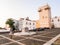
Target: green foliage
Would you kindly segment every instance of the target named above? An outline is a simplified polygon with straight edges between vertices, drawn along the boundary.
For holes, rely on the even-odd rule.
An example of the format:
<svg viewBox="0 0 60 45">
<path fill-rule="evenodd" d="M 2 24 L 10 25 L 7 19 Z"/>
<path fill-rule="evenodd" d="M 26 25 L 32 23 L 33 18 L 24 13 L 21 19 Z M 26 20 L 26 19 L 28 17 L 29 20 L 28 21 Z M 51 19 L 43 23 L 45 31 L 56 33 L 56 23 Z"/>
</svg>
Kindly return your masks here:
<svg viewBox="0 0 60 45">
<path fill-rule="evenodd" d="M 12 18 L 10 18 L 6 21 L 6 25 L 7 24 L 11 27 L 9 28 L 14 28 L 14 20 L 13 22 Z"/>
<path fill-rule="evenodd" d="M 3 28 L 1 27 L 0 27 L 1 30 Z"/>
</svg>

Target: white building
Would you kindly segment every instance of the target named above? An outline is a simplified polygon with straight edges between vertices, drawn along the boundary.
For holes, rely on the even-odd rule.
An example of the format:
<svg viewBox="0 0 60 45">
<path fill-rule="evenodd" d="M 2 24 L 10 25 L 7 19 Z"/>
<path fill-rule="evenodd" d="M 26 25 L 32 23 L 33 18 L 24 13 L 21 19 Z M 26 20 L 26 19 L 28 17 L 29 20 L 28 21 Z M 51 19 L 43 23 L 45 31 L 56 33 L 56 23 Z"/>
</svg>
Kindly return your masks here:
<svg viewBox="0 0 60 45">
<path fill-rule="evenodd" d="M 18 30 L 20 29 L 18 28 L 19 26 L 19 21 L 14 19 L 13 18 L 15 29 Z"/>
<path fill-rule="evenodd" d="M 27 28 L 29 30 L 35 29 L 36 27 L 36 22 L 31 20 L 30 21 L 28 17 L 26 18 L 20 18 L 19 23 L 19 30 L 26 29 Z"/>
<path fill-rule="evenodd" d="M 55 28 L 60 28 L 60 17 L 59 17 L 55 16 L 57 17 L 52 18 L 52 24 L 53 24 Z"/>
</svg>

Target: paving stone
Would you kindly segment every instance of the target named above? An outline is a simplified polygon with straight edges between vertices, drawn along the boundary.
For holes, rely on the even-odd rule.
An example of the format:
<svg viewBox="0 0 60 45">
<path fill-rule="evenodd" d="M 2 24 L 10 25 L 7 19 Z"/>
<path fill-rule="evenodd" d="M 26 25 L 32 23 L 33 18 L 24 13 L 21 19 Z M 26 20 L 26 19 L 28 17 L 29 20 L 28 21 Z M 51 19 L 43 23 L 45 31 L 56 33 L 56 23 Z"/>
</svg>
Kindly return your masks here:
<svg viewBox="0 0 60 45">
<path fill-rule="evenodd" d="M 38 31 L 37 34 L 28 36 L 23 36 L 23 37 L 19 36 L 21 37 L 17 36 L 13 36 L 13 38 L 12 39 L 16 41 L 21 40 L 23 41 L 18 41 L 21 42 L 27 45 L 43 45 L 45 42 L 33 40 L 31 39 L 26 39 L 24 37 L 31 37 L 36 36 L 36 37 L 33 38 L 44 40 L 48 40 L 47 41 L 51 39 L 52 38 L 47 38 L 50 37 L 54 37 L 58 35 L 59 33 L 60 35 L 60 29 L 50 29 L 52 30 L 48 29 L 43 31 Z M 11 42 L 11 41 L 4 38 L 3 40 L 1 36 L 0 38 L 0 44 L 8 43 Z M 6 37 L 10 38 L 9 33 L 1 33 L 0 35 L 6 36 Z M 7 44 L 10 45 L 20 45 L 16 43 L 9 43 L 11 44 Z M 46 36 L 46 37 L 37 36 L 35 35 L 39 35 Z M 21 39 L 25 39 L 25 40 L 24 40 Z M 47 35 L 47 33 L 48 33 L 48 34 Z M 43 34 L 44 34 L 45 35 L 43 35 Z"/>
<path fill-rule="evenodd" d="M 11 41 L 4 38 L 2 39 L 0 39 L 0 44 L 7 43 L 11 42 Z"/>
<path fill-rule="evenodd" d="M 33 37 L 39 39 L 48 41 L 52 39 L 53 38 L 43 37 L 39 36 L 41 37 Z"/>
<path fill-rule="evenodd" d="M 59 34 L 55 34 L 50 32 L 48 33 L 43 33 L 42 36 L 50 37 L 54 37 Z M 37 34 L 40 35 L 42 34 Z"/>
<path fill-rule="evenodd" d="M 9 45 L 21 45 L 17 43 L 9 43 L 11 44 L 6 44 Z"/>
<path fill-rule="evenodd" d="M 46 42 L 39 41 L 28 39 L 22 41 L 18 41 L 21 42 L 27 45 L 42 45 Z"/>
<path fill-rule="evenodd" d="M 51 37 L 55 37 L 57 35 L 42 35 L 44 36 Z"/>
<path fill-rule="evenodd" d="M 25 38 L 20 36 L 19 38 L 19 36 L 15 36 L 11 39 L 16 40 L 20 40 Z"/>
<path fill-rule="evenodd" d="M 2 34 L 3 36 L 10 37 L 9 34 L 10 33 L 6 33 Z"/>
<path fill-rule="evenodd" d="M 2 37 L 0 36 L 0 38 L 4 38 Z"/>
</svg>

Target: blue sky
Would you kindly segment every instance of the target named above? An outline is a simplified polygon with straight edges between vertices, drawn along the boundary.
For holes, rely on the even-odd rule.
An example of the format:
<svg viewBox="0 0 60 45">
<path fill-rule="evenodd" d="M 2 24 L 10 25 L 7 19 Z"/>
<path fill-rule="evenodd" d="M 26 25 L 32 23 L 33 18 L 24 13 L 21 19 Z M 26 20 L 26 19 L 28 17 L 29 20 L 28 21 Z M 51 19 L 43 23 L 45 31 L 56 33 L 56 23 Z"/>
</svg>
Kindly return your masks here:
<svg viewBox="0 0 60 45">
<path fill-rule="evenodd" d="M 38 20 L 39 19 L 38 8 L 46 4 L 50 4 L 49 5 L 51 8 L 51 15 L 52 17 L 56 16 L 60 16 L 60 0 L 0 0 L 0 26 L 4 27 L 5 23 L 5 21 L 9 18 L 13 18 L 18 20 L 19 18 L 24 17 L 28 17 L 26 16 L 30 17 L 31 20 Z"/>
</svg>

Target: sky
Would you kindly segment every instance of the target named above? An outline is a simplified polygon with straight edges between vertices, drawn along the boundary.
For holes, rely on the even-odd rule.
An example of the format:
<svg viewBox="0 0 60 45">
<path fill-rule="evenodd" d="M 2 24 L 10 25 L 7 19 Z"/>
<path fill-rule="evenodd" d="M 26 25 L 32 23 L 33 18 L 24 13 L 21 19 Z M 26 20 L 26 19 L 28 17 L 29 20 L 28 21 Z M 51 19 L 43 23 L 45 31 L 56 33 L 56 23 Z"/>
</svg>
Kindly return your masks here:
<svg viewBox="0 0 60 45">
<path fill-rule="evenodd" d="M 52 17 L 56 16 L 60 16 L 60 0 L 0 0 L 0 27 L 5 27 L 5 23 L 8 18 L 11 18 L 19 20 L 22 16 L 22 18 L 28 17 L 32 20 L 38 20 L 39 19 L 38 8 L 44 5 L 48 4 L 51 8 L 51 15 Z"/>
</svg>

